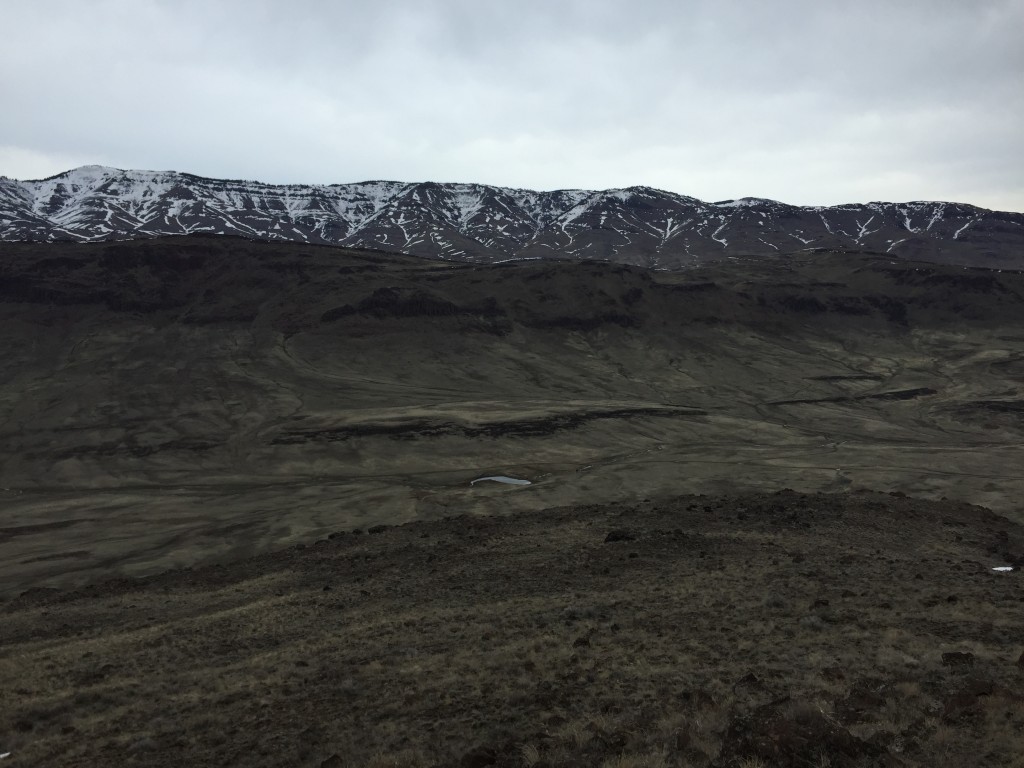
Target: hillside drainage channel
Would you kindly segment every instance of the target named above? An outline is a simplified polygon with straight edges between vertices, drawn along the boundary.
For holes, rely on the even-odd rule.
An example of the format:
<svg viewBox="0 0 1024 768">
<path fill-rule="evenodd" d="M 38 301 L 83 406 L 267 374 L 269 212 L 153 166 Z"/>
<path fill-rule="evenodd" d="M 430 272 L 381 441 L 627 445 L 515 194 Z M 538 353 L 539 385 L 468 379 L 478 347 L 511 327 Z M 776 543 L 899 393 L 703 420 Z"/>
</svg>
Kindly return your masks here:
<svg viewBox="0 0 1024 768">
<path fill-rule="evenodd" d="M 490 481 L 510 485 L 521 486 L 530 485 L 531 481 L 523 479 L 519 479 L 497 474 L 496 476 L 487 476 L 478 478 L 471 481 L 471 486 L 481 482 Z"/>
</svg>

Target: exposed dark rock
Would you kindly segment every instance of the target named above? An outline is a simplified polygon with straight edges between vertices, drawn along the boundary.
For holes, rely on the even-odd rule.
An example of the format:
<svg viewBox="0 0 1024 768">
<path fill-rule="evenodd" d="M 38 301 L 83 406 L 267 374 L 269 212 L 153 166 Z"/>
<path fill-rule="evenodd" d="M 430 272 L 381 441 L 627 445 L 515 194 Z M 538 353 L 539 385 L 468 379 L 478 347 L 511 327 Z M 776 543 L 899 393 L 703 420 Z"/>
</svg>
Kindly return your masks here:
<svg viewBox="0 0 1024 768">
<path fill-rule="evenodd" d="M 626 541 L 635 541 L 637 537 L 635 533 L 627 529 L 616 529 L 609 532 L 606 536 L 604 540 L 605 543 L 621 542 Z"/>
<path fill-rule="evenodd" d="M 495 749 L 487 747 L 477 747 L 463 755 L 459 762 L 460 768 L 485 768 L 496 764 L 498 759 L 498 754 Z"/>
<path fill-rule="evenodd" d="M 730 768 L 741 765 L 743 760 L 753 758 L 762 760 L 773 766 L 793 768 L 819 764 L 823 758 L 836 768 L 853 768 L 857 766 L 890 766 L 898 763 L 883 748 L 858 738 L 812 705 L 789 702 L 769 704 L 758 708 L 751 715 L 735 717 L 726 732 L 719 757 L 713 764 L 717 768 Z"/>
<path fill-rule="evenodd" d="M 975 658 L 972 652 L 946 652 L 942 654 L 942 662 L 943 666 L 956 667 L 973 666 L 975 662 Z"/>
<path fill-rule="evenodd" d="M 842 723 L 849 725 L 869 719 L 871 715 L 885 704 L 885 685 L 875 681 L 863 680 L 854 685 L 848 695 L 835 703 L 834 712 Z"/>
<path fill-rule="evenodd" d="M 846 679 L 846 670 L 843 666 L 837 665 L 822 668 L 821 674 L 824 679 L 832 681 L 842 681 Z"/>
<path fill-rule="evenodd" d="M 949 724 L 957 724 L 965 721 L 974 722 L 981 720 L 984 716 L 984 710 L 980 697 L 969 693 L 956 693 L 947 696 L 944 702 L 941 717 L 942 721 Z"/>
<path fill-rule="evenodd" d="M 782 405 L 853 402 L 874 400 L 891 401 L 908 400 L 938 394 L 937 390 L 927 387 L 859 395 L 774 401 L 769 405 Z"/>
<path fill-rule="evenodd" d="M 977 676 L 973 676 L 964 681 L 960 692 L 966 694 L 976 696 L 985 696 L 992 695 L 996 688 L 995 683 L 989 678 Z"/>
<path fill-rule="evenodd" d="M 704 416 L 707 412 L 696 409 L 665 408 L 639 408 L 635 409 L 596 410 L 585 412 L 559 414 L 544 418 L 497 422 L 473 425 L 425 420 L 411 420 L 396 424 L 382 424 L 366 423 L 337 428 L 312 430 L 308 429 L 289 431 L 272 438 L 271 445 L 299 445 L 310 442 L 336 442 L 363 437 L 384 436 L 397 440 L 410 440 L 445 436 L 482 437 L 494 438 L 505 437 L 536 437 L 550 435 L 563 430 L 573 429 L 596 420 L 654 417 L 674 418 Z"/>
</svg>

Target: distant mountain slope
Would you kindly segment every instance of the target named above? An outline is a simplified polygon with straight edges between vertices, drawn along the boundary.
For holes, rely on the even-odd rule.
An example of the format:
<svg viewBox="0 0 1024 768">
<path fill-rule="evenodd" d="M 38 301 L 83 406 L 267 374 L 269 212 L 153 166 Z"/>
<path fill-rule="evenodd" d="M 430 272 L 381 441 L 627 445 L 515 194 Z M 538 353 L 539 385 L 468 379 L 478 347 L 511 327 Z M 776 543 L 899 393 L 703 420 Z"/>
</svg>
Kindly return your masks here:
<svg viewBox="0 0 1024 768">
<path fill-rule="evenodd" d="M 380 181 L 333 185 L 272 185 L 256 182 L 209 179 L 178 172 L 129 171 L 86 165 L 44 180 L 19 181 L 0 176 L 0 241 L 88 241 L 196 233 L 228 234 L 263 240 L 281 240 L 376 248 L 428 257 L 479 262 L 527 258 L 603 259 L 652 267 L 675 268 L 733 255 L 753 255 L 821 248 L 882 252 L 908 258 L 991 267 L 1024 267 L 1024 214 L 992 211 L 968 205 L 942 202 L 874 203 L 802 208 L 756 197 L 713 203 L 644 186 L 601 191 L 567 190 L 540 192 L 473 184 L 408 183 Z"/>
</svg>

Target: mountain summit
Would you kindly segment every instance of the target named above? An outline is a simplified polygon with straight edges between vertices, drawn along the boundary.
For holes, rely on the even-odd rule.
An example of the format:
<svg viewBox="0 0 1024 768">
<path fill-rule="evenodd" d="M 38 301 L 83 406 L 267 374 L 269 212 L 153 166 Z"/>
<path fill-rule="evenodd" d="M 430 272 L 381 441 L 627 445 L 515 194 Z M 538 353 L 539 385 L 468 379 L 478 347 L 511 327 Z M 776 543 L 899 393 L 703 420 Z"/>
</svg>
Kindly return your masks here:
<svg viewBox="0 0 1024 768">
<path fill-rule="evenodd" d="M 0 176 L 0 241 L 94 241 L 202 233 L 380 249 L 433 258 L 479 262 L 529 258 L 602 259 L 657 268 L 679 268 L 727 256 L 762 255 L 819 248 L 878 252 L 900 257 L 991 267 L 1024 267 L 1024 214 L 992 211 L 965 204 L 940 202 L 872 203 L 807 208 L 753 197 L 711 203 L 644 186 L 599 191 L 565 190 L 545 192 L 461 183 L 373 181 L 331 185 L 273 185 L 250 181 L 210 179 L 184 173 L 125 170 L 93 165 L 80 167 L 43 180 L 19 181 Z"/>
</svg>

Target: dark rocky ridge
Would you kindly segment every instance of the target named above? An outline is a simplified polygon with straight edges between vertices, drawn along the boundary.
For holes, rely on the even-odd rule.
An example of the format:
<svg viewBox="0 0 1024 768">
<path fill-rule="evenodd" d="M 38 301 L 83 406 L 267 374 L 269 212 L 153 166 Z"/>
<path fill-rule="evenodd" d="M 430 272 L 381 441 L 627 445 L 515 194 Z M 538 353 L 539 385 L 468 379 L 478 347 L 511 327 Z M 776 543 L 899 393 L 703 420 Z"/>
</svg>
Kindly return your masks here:
<svg viewBox="0 0 1024 768">
<path fill-rule="evenodd" d="M 279 240 L 381 249 L 425 257 L 476 262 L 494 262 L 511 259 L 597 259 L 672 270 L 737 255 L 767 255 L 813 249 L 869 251 L 909 259 L 998 268 L 1024 266 L 1024 214 L 992 211 L 964 204 L 940 202 L 872 203 L 819 207 L 800 207 L 758 198 L 712 203 L 643 186 L 601 191 L 569 190 L 538 192 L 472 184 L 408 183 L 379 181 L 334 185 L 271 185 L 254 182 L 209 179 L 177 172 L 127 171 L 89 165 L 40 181 L 17 181 L 0 176 L 0 241 L 96 241 L 203 233 L 236 235 L 257 240 Z"/>
</svg>

